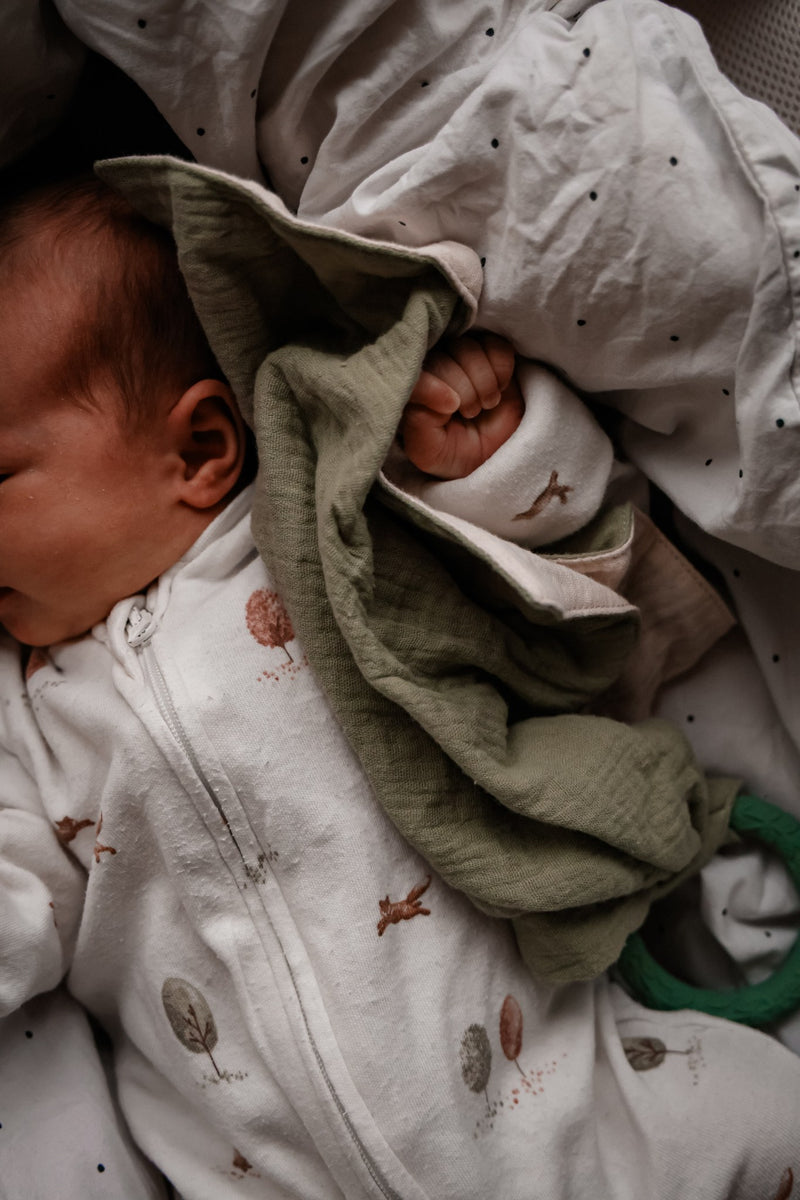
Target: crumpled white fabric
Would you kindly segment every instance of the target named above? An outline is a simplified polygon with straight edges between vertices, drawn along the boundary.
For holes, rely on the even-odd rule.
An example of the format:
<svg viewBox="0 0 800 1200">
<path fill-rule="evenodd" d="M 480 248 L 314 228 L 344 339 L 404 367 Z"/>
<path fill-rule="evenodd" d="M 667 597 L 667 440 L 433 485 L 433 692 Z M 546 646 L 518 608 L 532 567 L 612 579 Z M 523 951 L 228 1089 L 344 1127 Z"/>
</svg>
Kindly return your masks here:
<svg viewBox="0 0 800 1200">
<path fill-rule="evenodd" d="M 477 9 L 452 0 L 411 7 L 406 0 L 360 0 L 338 5 L 240 0 L 230 9 L 193 0 L 145 0 L 133 10 L 120 0 L 59 0 L 59 11 L 77 37 L 115 62 L 145 90 L 199 161 L 253 179 L 265 172 L 278 194 L 305 219 L 415 246 L 441 240 L 464 241 L 484 262 L 484 285 L 477 323 L 510 336 L 522 353 L 546 363 L 626 415 L 621 436 L 626 452 L 695 523 L 714 535 L 795 570 L 800 566 L 798 448 L 800 436 L 796 298 L 800 276 L 800 142 L 768 108 L 742 96 L 719 72 L 696 21 L 658 0 L 604 0 L 582 7 L 531 0 L 488 0 Z"/>
</svg>

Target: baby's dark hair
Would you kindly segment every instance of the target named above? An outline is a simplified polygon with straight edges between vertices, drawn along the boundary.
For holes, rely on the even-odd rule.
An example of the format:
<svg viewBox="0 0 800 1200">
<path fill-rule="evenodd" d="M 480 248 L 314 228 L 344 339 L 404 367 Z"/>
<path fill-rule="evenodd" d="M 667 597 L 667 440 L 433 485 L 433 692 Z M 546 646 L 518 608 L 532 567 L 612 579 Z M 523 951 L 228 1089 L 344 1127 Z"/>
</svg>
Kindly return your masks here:
<svg viewBox="0 0 800 1200">
<path fill-rule="evenodd" d="M 91 174 L 41 186 L 0 206 L 0 267 L 6 280 L 23 289 L 27 283 L 43 285 L 41 302 L 35 306 L 33 319 L 41 324 L 36 332 L 45 343 L 51 339 L 65 296 L 75 298 L 68 315 L 68 332 L 52 384 L 81 402 L 93 403 L 93 384 L 109 382 L 122 399 L 122 418 L 129 429 L 145 428 L 167 389 L 177 397 L 201 378 L 224 378 L 202 330 L 179 269 L 175 244 L 168 232 L 143 217 L 121 195 Z"/>
</svg>

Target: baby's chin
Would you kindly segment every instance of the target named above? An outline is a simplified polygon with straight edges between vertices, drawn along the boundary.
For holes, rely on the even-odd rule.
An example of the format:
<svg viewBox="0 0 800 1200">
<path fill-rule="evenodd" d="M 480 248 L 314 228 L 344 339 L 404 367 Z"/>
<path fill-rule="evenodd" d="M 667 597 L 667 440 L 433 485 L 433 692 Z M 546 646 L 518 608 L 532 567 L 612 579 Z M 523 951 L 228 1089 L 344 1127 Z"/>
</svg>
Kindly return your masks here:
<svg viewBox="0 0 800 1200">
<path fill-rule="evenodd" d="M 28 647 L 42 648 L 79 640 L 87 635 L 103 616 L 93 619 L 87 615 L 73 616 L 51 613 L 30 611 L 36 607 L 25 603 L 25 598 L 9 589 L 2 589 L 0 596 L 0 627 L 16 641 Z"/>
<path fill-rule="evenodd" d="M 0 622 L 0 631 L 5 633 L 22 645 L 31 648 L 44 649 L 58 645 L 76 642 L 87 636 L 91 631 L 91 627 L 84 630 L 80 633 L 59 635 L 54 629 L 52 636 L 45 632 L 30 631 L 25 627 L 20 627 Z"/>
</svg>

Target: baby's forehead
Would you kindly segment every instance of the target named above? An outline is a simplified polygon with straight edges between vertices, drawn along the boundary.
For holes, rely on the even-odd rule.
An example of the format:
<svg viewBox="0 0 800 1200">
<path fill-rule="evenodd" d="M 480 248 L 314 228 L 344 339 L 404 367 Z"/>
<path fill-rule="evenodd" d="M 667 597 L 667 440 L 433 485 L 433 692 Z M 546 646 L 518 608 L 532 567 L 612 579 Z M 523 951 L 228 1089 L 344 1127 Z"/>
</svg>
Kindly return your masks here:
<svg viewBox="0 0 800 1200">
<path fill-rule="evenodd" d="M 8 252 L 0 255 L 0 268 L 5 286 L 0 291 L 0 312 L 5 320 L 10 307 L 26 311 L 36 325 L 49 316 L 48 325 L 72 323 L 79 319 L 82 296 L 87 298 L 99 273 L 98 255 L 87 253 L 78 235 L 74 239 L 55 228 L 52 221 L 37 219 L 34 215 L 19 232 Z"/>
<path fill-rule="evenodd" d="M 25 398 L 29 409 L 49 407 L 60 396 L 80 393 L 91 376 L 97 355 L 92 343 L 90 311 L 92 307 L 86 289 L 79 286 L 72 274 L 46 263 L 11 277 L 12 286 L 0 288 L 0 348 L 6 384 Z"/>
<path fill-rule="evenodd" d="M 174 245 L 167 232 L 146 220 L 120 195 L 94 177 L 48 186 L 0 207 L 0 269 L 4 275 L 19 272 L 41 297 L 56 288 L 60 294 L 93 301 L 102 298 L 104 316 L 117 314 L 129 290 L 133 295 L 143 287 L 158 286 L 165 271 L 178 271 Z"/>
<path fill-rule="evenodd" d="M 50 355 L 47 350 L 57 350 L 64 339 L 71 339 L 77 335 L 86 307 L 87 293 L 72 273 L 51 262 L 38 265 L 27 271 L 14 273 L 11 277 L 12 288 L 1 290 L 6 294 L 0 301 L 0 321 L 11 326 L 20 347 L 41 356 L 42 369 L 46 368 Z"/>
</svg>

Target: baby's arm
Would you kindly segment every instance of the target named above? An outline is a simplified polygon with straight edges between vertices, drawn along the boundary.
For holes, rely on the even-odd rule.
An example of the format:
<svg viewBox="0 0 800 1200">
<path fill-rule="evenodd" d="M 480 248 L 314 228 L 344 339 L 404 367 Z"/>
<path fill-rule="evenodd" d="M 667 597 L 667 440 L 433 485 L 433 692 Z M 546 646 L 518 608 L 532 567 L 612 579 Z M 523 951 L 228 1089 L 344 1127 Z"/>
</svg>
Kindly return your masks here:
<svg viewBox="0 0 800 1200">
<path fill-rule="evenodd" d="M 511 343 L 496 335 L 485 333 L 458 337 L 441 343 L 426 357 L 421 375 L 410 397 L 401 421 L 400 435 L 407 458 L 420 470 L 439 479 L 456 479 L 465 477 L 486 461 L 518 429 L 524 410 L 524 402 L 515 378 L 515 353 Z"/>
<path fill-rule="evenodd" d="M 576 532 L 595 516 L 604 500 L 614 461 L 611 443 L 582 400 L 546 366 L 515 355 L 510 342 L 489 333 L 457 338 L 436 347 L 425 360 L 423 371 L 408 401 L 399 430 L 404 452 L 392 452 L 384 465 L 384 480 L 436 510 L 458 517 L 502 538 L 532 548 L 547 545 Z"/>
<path fill-rule="evenodd" d="M 0 1016 L 6 1016 L 31 998 L 56 986 L 68 969 L 85 880 L 81 869 L 59 844 L 49 821 L 29 806 L 5 805 L 6 795 L 22 780 L 18 764 L 0 751 L 0 769 L 3 775 L 3 806 L 0 810 L 0 903 L 2 910 L 0 921 Z"/>
<path fill-rule="evenodd" d="M 38 792 L 21 756 L 11 748 L 16 731 L 8 726 L 26 723 L 27 711 L 18 711 L 19 723 L 14 718 L 14 711 L 23 709 L 22 700 L 13 681 L 5 687 L 10 656 L 3 653 L 6 647 L 0 645 L 0 661 L 4 698 L 8 701 L 0 721 L 0 1016 L 6 1016 L 34 996 L 56 986 L 69 966 L 85 888 L 86 873 L 60 843 L 56 829 L 44 811 Z"/>
</svg>

